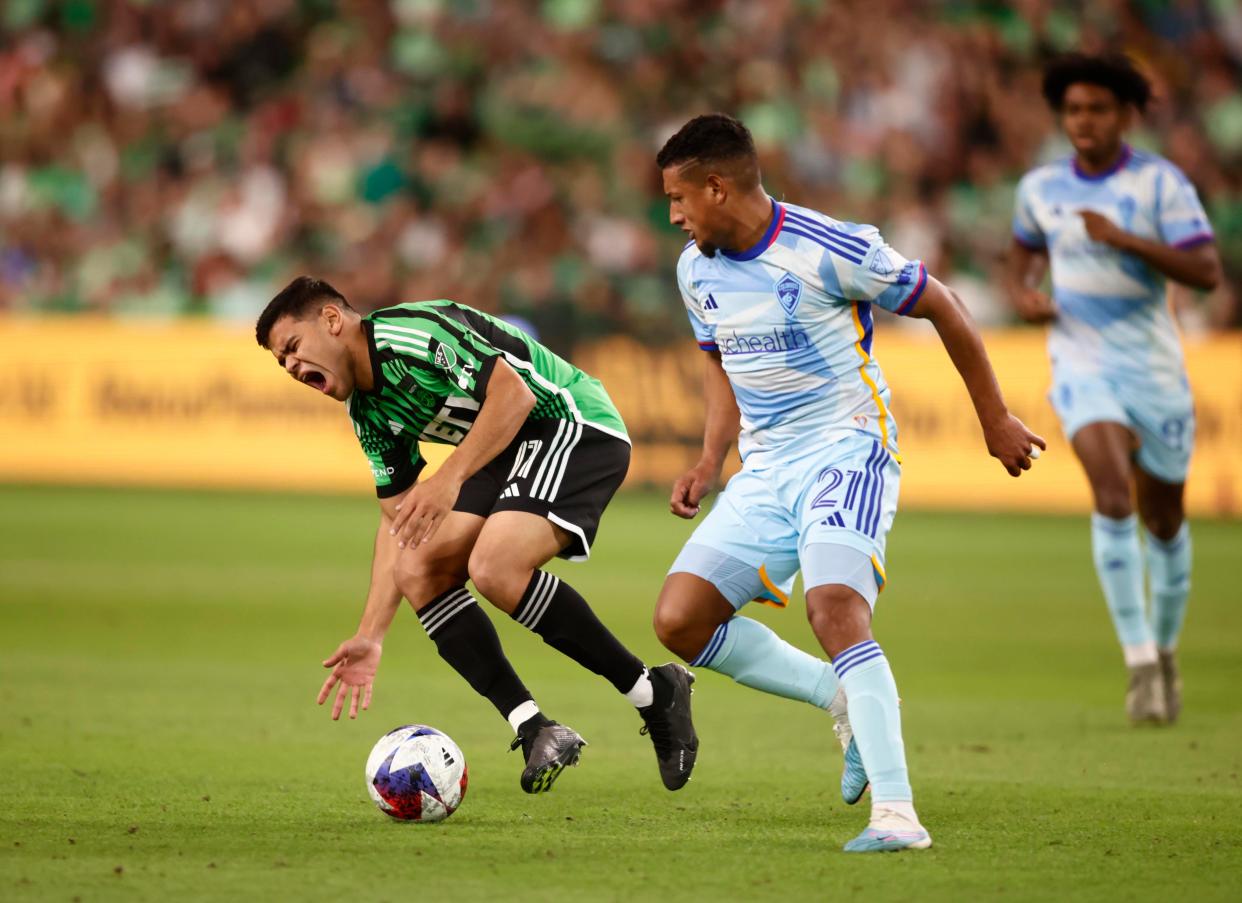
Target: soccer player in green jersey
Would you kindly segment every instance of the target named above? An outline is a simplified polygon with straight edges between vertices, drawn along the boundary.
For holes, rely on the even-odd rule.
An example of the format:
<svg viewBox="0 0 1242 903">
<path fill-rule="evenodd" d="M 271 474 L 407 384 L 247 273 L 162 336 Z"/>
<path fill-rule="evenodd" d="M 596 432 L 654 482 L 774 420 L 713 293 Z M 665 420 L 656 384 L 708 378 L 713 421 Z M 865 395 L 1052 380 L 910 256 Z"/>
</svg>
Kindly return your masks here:
<svg viewBox="0 0 1242 903">
<path fill-rule="evenodd" d="M 332 670 L 317 696 L 321 705 L 337 689 L 331 717 L 338 719 L 348 700 L 350 718 L 369 705 L 383 640 L 404 595 L 443 658 L 511 723 L 526 759 L 520 785 L 530 794 L 548 790 L 566 765 L 577 763 L 584 741 L 576 732 L 545 717 L 509 663 L 492 624 L 465 585 L 468 578 L 487 600 L 576 662 L 607 679 L 637 708 L 655 745 L 662 780 L 671 791 L 684 786 L 692 771 L 698 742 L 690 719 L 690 672 L 675 662 L 649 669 L 614 637 L 571 586 L 541 568 L 554 557 L 586 560 L 602 513 L 627 472 L 631 448 L 624 425 L 602 384 L 511 326 L 474 309 L 445 300 L 403 304 L 362 317 L 329 283 L 299 276 L 270 302 L 257 321 L 256 339 L 296 381 L 345 403 L 373 474 L 381 511 L 367 599 L 358 630 L 323 663 Z M 434 475 L 421 480 L 420 441 L 457 446 Z"/>
</svg>

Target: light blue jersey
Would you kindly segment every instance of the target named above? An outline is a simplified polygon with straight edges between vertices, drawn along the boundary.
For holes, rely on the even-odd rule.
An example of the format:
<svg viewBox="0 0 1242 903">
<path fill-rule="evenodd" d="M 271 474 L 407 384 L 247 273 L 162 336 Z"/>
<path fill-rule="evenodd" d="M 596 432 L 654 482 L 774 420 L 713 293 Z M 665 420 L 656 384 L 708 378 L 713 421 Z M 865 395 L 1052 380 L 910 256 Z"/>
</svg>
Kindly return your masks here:
<svg viewBox="0 0 1242 903">
<path fill-rule="evenodd" d="M 1089 239 L 1079 211 L 1090 210 L 1102 214 L 1128 233 L 1184 249 L 1215 240 L 1195 189 L 1176 166 L 1157 156 L 1126 148 L 1114 167 L 1093 177 L 1080 171 L 1071 157 L 1033 169 L 1019 183 L 1013 227 L 1015 239 L 1025 247 L 1048 252 L 1057 317 L 1050 328 L 1048 341 L 1054 384 L 1049 395 L 1068 439 L 1089 422 L 1121 422 L 1140 439 L 1139 464 L 1158 478 L 1177 484 L 1185 479 L 1193 444 L 1193 405 L 1177 330 L 1165 296 L 1165 278 L 1141 259 Z"/>
<path fill-rule="evenodd" d="M 691 242 L 682 253 L 677 269 L 678 283 L 698 343 L 704 350 L 719 351 L 741 413 L 740 453 L 748 469 L 762 468 L 860 432 L 876 437 L 884 447 L 896 454 L 896 426 L 889 411 L 890 393 L 878 364 L 872 357 L 872 304 L 906 315 L 915 307 L 928 278 L 922 262 L 908 261 L 886 244 L 874 227 L 841 222 L 814 211 L 773 201 L 773 221 L 758 245 L 739 253 L 721 251 L 708 258 Z"/>
<path fill-rule="evenodd" d="M 773 222 L 759 243 L 745 251 L 704 256 L 693 243 L 685 248 L 678 265 L 679 286 L 700 348 L 719 352 L 740 410 L 742 470 L 733 477 L 672 567 L 710 581 L 737 608 L 754 598 L 784 606 L 797 571 L 802 568 L 807 588 L 830 583 L 851 586 L 872 605 L 885 581 L 884 548 L 896 509 L 900 479 L 896 424 L 889 410 L 890 392 L 872 353 L 872 303 L 903 315 L 914 310 L 928 278 L 922 262 L 908 261 L 886 244 L 874 227 L 841 222 L 814 211 L 773 201 Z"/>
<path fill-rule="evenodd" d="M 1049 332 L 1049 351 L 1055 370 L 1087 377 L 1105 375 L 1167 386 L 1182 383 L 1185 370 L 1178 335 L 1165 299 L 1165 278 L 1139 258 L 1089 239 L 1079 212 L 1087 209 L 1100 213 L 1129 233 L 1184 249 L 1214 240 L 1212 230 L 1193 186 L 1175 165 L 1157 156 L 1125 147 L 1116 166 L 1093 177 L 1080 171 L 1070 157 L 1034 169 L 1019 182 L 1013 228 L 1015 238 L 1027 248 L 1048 251 L 1057 317 Z"/>
</svg>

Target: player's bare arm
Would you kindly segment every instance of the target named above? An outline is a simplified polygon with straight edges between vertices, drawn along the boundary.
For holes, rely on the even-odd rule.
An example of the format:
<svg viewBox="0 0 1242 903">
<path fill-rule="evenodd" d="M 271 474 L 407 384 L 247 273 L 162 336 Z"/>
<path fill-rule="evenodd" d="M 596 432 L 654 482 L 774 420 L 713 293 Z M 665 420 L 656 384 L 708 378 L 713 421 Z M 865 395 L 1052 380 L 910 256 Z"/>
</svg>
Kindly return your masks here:
<svg viewBox="0 0 1242 903">
<path fill-rule="evenodd" d="M 363 711 L 369 707 L 373 685 L 382 653 L 382 643 L 399 607 L 402 596 L 395 583 L 394 570 L 400 551 L 391 532 L 391 523 L 401 497 L 379 499 L 381 514 L 376 534 L 370 583 L 364 611 L 356 634 L 339 645 L 332 655 L 323 661 L 323 667 L 332 669 L 318 693 L 317 703 L 322 705 L 337 687 L 332 710 L 332 720 L 338 720 L 348 698 L 350 719 L 356 718 L 360 707 Z"/>
<path fill-rule="evenodd" d="M 705 352 L 704 393 L 706 411 L 703 450 L 700 460 L 685 474 L 675 482 L 670 499 L 670 509 L 673 514 L 689 520 L 697 515 L 702 498 L 717 485 L 726 454 L 737 437 L 740 426 L 740 416 L 737 403 L 722 364 L 720 352 Z"/>
<path fill-rule="evenodd" d="M 1015 477 L 1031 467 L 1032 448 L 1047 449 L 1044 439 L 1028 430 L 1022 422 L 1008 411 L 981 338 L 960 299 L 936 279 L 929 277 L 925 291 L 911 315 L 928 320 L 934 325 L 950 357 L 967 388 L 982 428 L 989 453 L 998 459 L 1010 474 Z"/>
<path fill-rule="evenodd" d="M 517 434 L 536 403 L 534 395 L 509 364 L 500 358 L 495 363 L 477 419 L 464 440 L 449 456 L 433 476 L 413 487 L 397 506 L 390 529 L 400 548 L 429 541 L 453 506 L 465 481 L 504 450 Z"/>
<path fill-rule="evenodd" d="M 1124 230 L 1103 214 L 1084 209 L 1080 214 L 1089 237 L 1093 241 L 1104 243 L 1118 250 L 1138 257 L 1170 279 L 1196 289 L 1212 291 L 1220 284 L 1222 273 L 1222 266 L 1215 243 L 1210 241 L 1190 247 L 1182 248 L 1147 239 Z"/>
<path fill-rule="evenodd" d="M 1038 324 L 1050 322 L 1056 318 L 1056 309 L 1050 297 L 1040 287 L 1048 268 L 1048 257 L 1046 251 L 1029 248 L 1016 241 L 1012 245 L 1007 262 L 1006 289 L 1011 304 L 1020 317 L 1027 322 Z"/>
</svg>

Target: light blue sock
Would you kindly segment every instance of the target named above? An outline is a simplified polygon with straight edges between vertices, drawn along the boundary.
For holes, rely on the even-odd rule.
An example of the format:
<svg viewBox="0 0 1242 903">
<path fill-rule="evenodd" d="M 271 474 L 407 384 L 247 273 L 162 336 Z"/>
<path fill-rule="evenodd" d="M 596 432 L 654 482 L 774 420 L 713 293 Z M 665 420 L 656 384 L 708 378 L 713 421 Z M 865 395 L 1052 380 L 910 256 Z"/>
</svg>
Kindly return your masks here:
<svg viewBox="0 0 1242 903">
<path fill-rule="evenodd" d="M 702 652 L 689 664 L 719 672 L 746 686 L 772 694 L 826 708 L 837 691 L 838 682 L 831 665 L 791 645 L 761 623 L 745 617 L 734 617 L 717 628 Z"/>
<path fill-rule="evenodd" d="M 1094 512 L 1091 519 L 1093 555 L 1096 570 L 1118 638 L 1126 654 L 1127 664 L 1132 665 L 1155 660 L 1153 635 L 1144 611 L 1143 558 L 1138 534 L 1137 519 L 1134 515 L 1121 519 L 1109 518 Z"/>
<path fill-rule="evenodd" d="M 1169 541 L 1163 541 L 1146 532 L 1146 558 L 1152 601 L 1152 618 L 1156 643 L 1160 649 L 1172 649 L 1176 647 L 1184 618 L 1189 593 L 1192 558 L 1192 546 L 1188 523 L 1183 523 L 1177 534 Z"/>
<path fill-rule="evenodd" d="M 909 780 L 901 731 L 899 700 L 896 685 L 886 657 L 876 640 L 868 640 L 849 647 L 834 658 L 833 667 L 849 701 L 849 714 L 855 740 L 870 782 L 873 803 L 895 801 L 912 801 L 913 795 Z"/>
</svg>

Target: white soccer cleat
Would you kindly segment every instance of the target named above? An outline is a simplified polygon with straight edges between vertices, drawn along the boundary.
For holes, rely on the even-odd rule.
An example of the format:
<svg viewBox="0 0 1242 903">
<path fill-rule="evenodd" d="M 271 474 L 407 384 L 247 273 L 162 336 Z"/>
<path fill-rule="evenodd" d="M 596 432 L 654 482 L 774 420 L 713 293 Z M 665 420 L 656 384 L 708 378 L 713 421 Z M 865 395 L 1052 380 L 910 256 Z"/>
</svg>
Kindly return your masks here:
<svg viewBox="0 0 1242 903">
<path fill-rule="evenodd" d="M 932 847 L 932 840 L 928 831 L 914 818 L 896 810 L 877 805 L 873 809 L 870 825 L 857 837 L 845 844 L 844 852 L 888 852 L 912 849 L 920 850 Z"/>
<path fill-rule="evenodd" d="M 859 801 L 869 785 L 869 781 L 859 753 L 857 745 L 853 738 L 852 728 L 848 716 L 847 702 L 843 689 L 839 688 L 829 705 L 828 710 L 834 720 L 833 731 L 844 752 L 844 761 L 841 782 L 841 793 L 843 801 L 850 805 L 854 805 Z"/>
<path fill-rule="evenodd" d="M 833 731 L 844 752 L 848 750 L 851 741 L 853 737 L 852 730 L 849 720 L 846 696 L 842 688 L 839 688 L 826 709 L 834 720 Z"/>
</svg>

